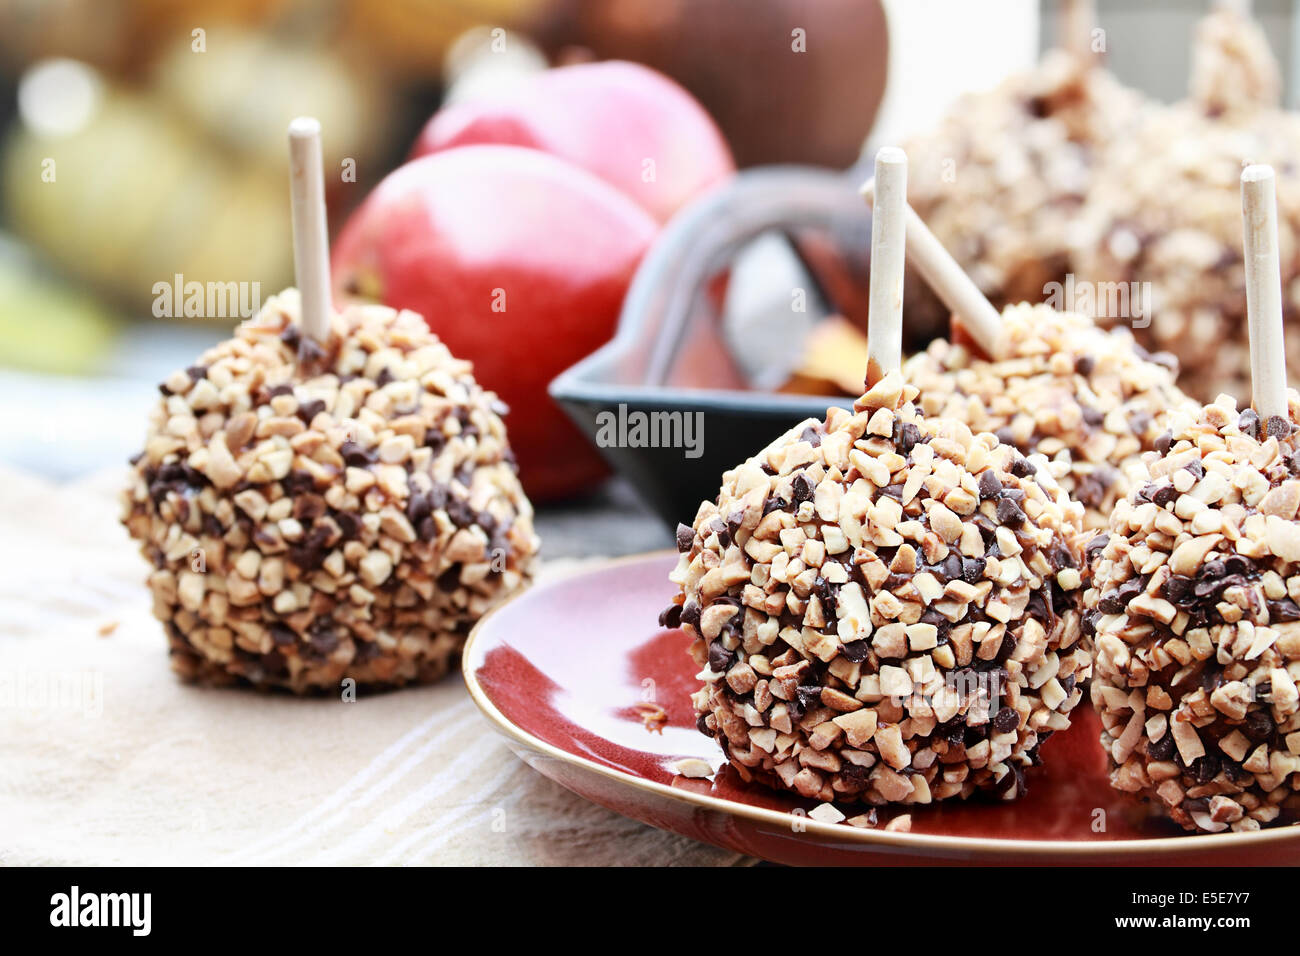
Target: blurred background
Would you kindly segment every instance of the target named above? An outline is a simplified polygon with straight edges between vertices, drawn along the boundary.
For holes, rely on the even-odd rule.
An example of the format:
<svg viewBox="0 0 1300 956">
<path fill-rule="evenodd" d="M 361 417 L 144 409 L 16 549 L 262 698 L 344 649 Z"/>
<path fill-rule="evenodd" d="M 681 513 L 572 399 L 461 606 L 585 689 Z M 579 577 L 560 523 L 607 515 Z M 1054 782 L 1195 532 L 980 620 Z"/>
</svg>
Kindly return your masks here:
<svg viewBox="0 0 1300 956">
<path fill-rule="evenodd" d="M 156 382 L 228 333 L 233 319 L 155 316 L 157 286 L 183 274 L 185 281 L 257 281 L 264 297 L 293 281 L 283 129 L 293 115 L 316 114 L 325 128 L 326 167 L 354 172 L 329 178 L 330 223 L 336 230 L 376 183 L 405 160 L 422 127 L 442 104 L 472 98 L 513 77 L 549 66 L 618 57 L 651 65 L 684 85 L 716 120 L 739 167 L 794 162 L 844 169 L 856 162 L 867 142 L 895 141 L 935 123 L 960 92 L 987 88 L 1034 63 L 1056 29 L 1056 4 L 1024 0 L 885 0 L 889 52 L 879 4 L 862 0 L 195 0 L 0 0 L 0 463 L 54 479 L 69 479 L 122 460 L 138 446 Z M 1191 31 L 1206 2 L 1162 0 L 1136 5 L 1102 0 L 1098 17 L 1111 38 L 1108 65 L 1125 82 L 1169 101 L 1184 93 Z M 1287 103 L 1297 103 L 1298 3 L 1260 0 L 1253 5 L 1283 66 Z M 807 31 L 808 56 L 763 61 L 773 42 L 787 44 L 796 29 Z M 1159 52 L 1131 38 L 1165 36 Z"/>
</svg>

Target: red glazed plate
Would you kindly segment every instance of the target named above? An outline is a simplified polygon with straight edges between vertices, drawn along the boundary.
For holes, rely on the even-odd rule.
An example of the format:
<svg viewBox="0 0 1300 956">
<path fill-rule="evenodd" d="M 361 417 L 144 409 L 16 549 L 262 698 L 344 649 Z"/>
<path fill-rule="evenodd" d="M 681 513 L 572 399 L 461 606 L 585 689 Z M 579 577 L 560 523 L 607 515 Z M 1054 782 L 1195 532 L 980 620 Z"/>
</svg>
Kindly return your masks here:
<svg viewBox="0 0 1300 956">
<path fill-rule="evenodd" d="M 677 555 L 665 552 L 620 560 L 527 590 L 486 616 L 469 636 L 462 667 L 472 698 L 523 761 L 570 790 L 623 815 L 719 846 L 781 864 L 898 865 L 937 863 L 1113 865 L 1294 864 L 1300 861 L 1300 825 L 1246 833 L 1188 835 L 1108 786 L 1097 718 L 1085 704 L 1076 712 L 1073 727 L 1042 744 L 1043 765 L 1027 773 L 1028 793 L 1016 802 L 963 802 L 911 808 L 912 831 L 899 832 L 823 823 L 805 816 L 817 803 L 743 781 L 724 763 L 717 743 L 697 731 L 689 695 L 698 685 L 684 634 L 656 627 L 656 618 L 674 594 L 667 578 Z M 719 770 L 712 778 L 690 779 L 676 773 L 674 766 L 684 757 L 698 757 Z"/>
</svg>

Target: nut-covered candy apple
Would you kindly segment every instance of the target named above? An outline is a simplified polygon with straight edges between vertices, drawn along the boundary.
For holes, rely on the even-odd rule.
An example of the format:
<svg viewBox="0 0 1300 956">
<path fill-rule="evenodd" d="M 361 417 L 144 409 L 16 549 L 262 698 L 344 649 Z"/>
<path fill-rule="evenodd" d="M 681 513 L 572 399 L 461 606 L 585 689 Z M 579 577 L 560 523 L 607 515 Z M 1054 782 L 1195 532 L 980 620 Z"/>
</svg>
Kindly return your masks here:
<svg viewBox="0 0 1300 956">
<path fill-rule="evenodd" d="M 309 371 L 298 359 L 301 330 L 298 296 L 292 290 L 273 299 L 230 338 L 166 380 L 124 499 L 124 522 L 153 568 L 149 577 L 156 616 L 165 624 L 175 671 L 190 680 L 283 687 L 298 692 L 334 688 L 347 676 L 366 686 L 431 681 L 445 674 L 478 617 L 523 581 L 538 547 L 530 505 L 518 483 L 495 398 L 475 383 L 468 363 L 455 359 L 413 313 L 359 305 L 335 316 Z"/>
<path fill-rule="evenodd" d="M 300 287 L 273 298 L 236 333 L 166 380 L 124 498 L 124 523 L 153 569 L 149 579 L 155 614 L 166 626 L 174 667 L 184 678 L 214 683 L 240 682 L 301 692 L 336 688 L 347 678 L 363 685 L 390 686 L 433 680 L 446 673 L 476 619 L 524 580 L 538 548 L 530 504 L 519 483 L 496 398 L 476 383 L 469 363 L 456 358 L 415 313 L 368 304 L 335 311 L 331 303 L 319 123 L 300 117 L 289 128 L 295 266 Z"/>
<path fill-rule="evenodd" d="M 990 433 L 975 434 L 961 421 L 921 414 L 917 390 L 900 375 L 906 159 L 900 150 L 885 148 L 876 159 L 867 389 L 850 410 L 831 408 L 823 421 L 805 421 L 726 474 L 716 501 L 702 503 L 691 525 L 678 526 L 679 561 L 670 578 L 680 591 L 660 623 L 684 629 L 704 685 L 693 696 L 701 731 L 715 738 L 739 775 L 811 798 L 873 804 L 923 804 L 990 791 L 1007 800 L 1021 795 L 1042 741 L 1066 727 L 1092 670 L 1091 648 L 1083 641 L 1080 614 L 1082 508 L 1061 490 L 1040 456 L 1028 459 Z"/>
<path fill-rule="evenodd" d="M 1241 412 L 1227 394 L 1201 409 L 1170 416 L 1170 427 L 1129 496 L 1116 507 L 1086 601 L 1096 652 L 1092 700 L 1100 716 L 1113 787 L 1139 796 L 1186 829 L 1207 832 L 1249 830 L 1294 819 L 1300 798 L 1300 536 L 1300 396 L 1287 388 L 1282 346 L 1282 304 L 1273 170 L 1253 165 L 1241 174 L 1253 404 Z"/>
</svg>

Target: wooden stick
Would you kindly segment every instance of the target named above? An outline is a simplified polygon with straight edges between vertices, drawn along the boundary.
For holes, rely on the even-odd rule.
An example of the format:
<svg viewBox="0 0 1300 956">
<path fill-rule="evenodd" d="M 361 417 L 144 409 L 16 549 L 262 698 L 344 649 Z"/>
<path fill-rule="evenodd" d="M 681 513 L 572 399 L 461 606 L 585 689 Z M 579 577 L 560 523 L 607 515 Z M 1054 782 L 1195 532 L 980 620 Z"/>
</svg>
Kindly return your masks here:
<svg viewBox="0 0 1300 956">
<path fill-rule="evenodd" d="M 906 236 L 907 156 L 898 147 L 882 147 L 875 157 L 876 198 L 872 221 L 868 326 L 868 363 L 866 381 L 869 388 L 890 372 L 900 370 L 902 357 L 902 315 Z"/>
<path fill-rule="evenodd" d="M 292 218 L 296 282 L 300 293 L 303 331 L 318 342 L 325 342 L 328 336 L 331 301 L 327 223 L 324 196 L 320 123 L 312 117 L 298 117 L 291 122 L 288 129 L 290 166 Z"/>
<path fill-rule="evenodd" d="M 919 272 L 949 310 L 961 317 L 963 328 L 988 355 L 996 357 L 1001 326 L 1000 314 L 947 251 L 909 204 L 905 209 L 906 249 L 908 260 Z M 873 201 L 874 179 L 863 185 L 861 192 L 869 201 Z"/>
<path fill-rule="evenodd" d="M 1094 0 L 1064 0 L 1058 11 L 1059 20 L 1058 29 L 1059 43 L 1063 49 L 1086 61 L 1091 60 L 1094 55 L 1092 48 L 1092 32 L 1098 24 L 1096 6 Z"/>
<path fill-rule="evenodd" d="M 1244 170 L 1241 177 L 1245 264 L 1253 403 L 1262 420 L 1277 415 L 1289 421 L 1288 411 L 1278 233 L 1274 170 L 1268 165 L 1251 165 Z"/>
</svg>

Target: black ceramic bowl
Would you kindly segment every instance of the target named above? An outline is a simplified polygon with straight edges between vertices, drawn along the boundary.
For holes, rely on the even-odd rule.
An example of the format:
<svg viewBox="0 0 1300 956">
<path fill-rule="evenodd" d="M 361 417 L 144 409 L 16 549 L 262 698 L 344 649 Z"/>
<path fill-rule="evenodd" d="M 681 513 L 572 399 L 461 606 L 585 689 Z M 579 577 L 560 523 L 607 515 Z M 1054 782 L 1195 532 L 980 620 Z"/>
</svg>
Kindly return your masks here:
<svg viewBox="0 0 1300 956">
<path fill-rule="evenodd" d="M 788 236 L 790 249 L 808 269 L 809 289 L 791 289 L 792 300 L 804 291 L 809 313 L 834 311 L 827 299 L 843 310 L 843 296 L 818 279 L 839 275 L 830 284 L 857 286 L 870 236 L 870 212 L 858 193 L 861 176 L 803 167 L 772 167 L 747 171 L 682 211 L 666 228 L 641 265 L 625 300 L 615 339 L 553 380 L 550 392 L 614 468 L 629 480 L 665 523 L 691 522 L 702 500 L 716 498 L 722 472 L 739 464 L 803 419 L 823 417 L 829 403 L 851 406 L 851 399 L 769 392 L 755 385 L 756 376 L 737 359 L 722 326 L 722 291 L 736 256 L 760 237 Z M 792 353 L 801 347 L 792 323 L 788 342 L 768 326 L 768 351 Z"/>
</svg>

